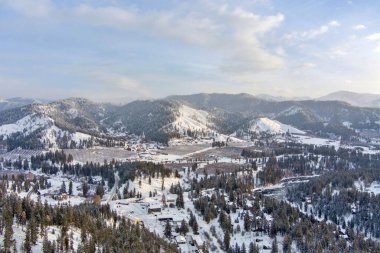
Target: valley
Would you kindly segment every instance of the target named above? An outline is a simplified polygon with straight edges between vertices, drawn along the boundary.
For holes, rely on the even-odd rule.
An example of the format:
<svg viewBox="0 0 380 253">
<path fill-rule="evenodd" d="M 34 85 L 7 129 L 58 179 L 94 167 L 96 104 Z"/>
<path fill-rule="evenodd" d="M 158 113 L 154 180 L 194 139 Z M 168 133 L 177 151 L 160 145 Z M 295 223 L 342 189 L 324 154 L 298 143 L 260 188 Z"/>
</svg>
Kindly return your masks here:
<svg viewBox="0 0 380 253">
<path fill-rule="evenodd" d="M 0 112 L 9 118 L 3 118 L 0 128 L 2 151 L 0 155 L 1 205 L 3 212 L 13 203 L 19 201 L 56 210 L 64 208 L 73 212 L 85 208 L 102 209 L 105 215 L 111 214 L 115 217 L 101 219 L 105 229 L 127 223 L 134 229 L 141 229 L 156 236 L 167 252 L 272 252 L 351 251 L 364 244 L 368 252 L 376 252 L 380 239 L 374 205 L 367 204 L 377 201 L 380 165 L 380 146 L 376 137 L 369 138 L 365 131 L 378 132 L 378 126 L 369 121 L 364 129 L 352 127 L 364 125 L 360 120 L 349 125 L 344 121 L 338 129 L 355 133 L 348 138 L 326 126 L 334 123 L 325 123 L 326 129 L 317 131 L 298 124 L 283 123 L 274 116 L 253 116 L 247 112 L 220 111 L 225 107 L 210 109 L 203 103 L 189 107 L 194 101 L 188 99 L 184 105 L 177 101 L 141 101 L 137 111 L 123 111 L 122 118 L 119 109 L 91 103 L 82 99 L 74 99 Z M 114 247 L 106 241 L 93 240 L 102 236 L 93 231 L 89 238 L 83 238 L 83 228 L 70 218 L 66 221 L 70 232 L 62 231 L 62 225 L 53 220 L 38 219 L 48 225 L 30 245 L 33 252 L 45 247 L 53 247 L 48 241 L 74 252 L 79 252 L 93 242 L 96 250 L 110 250 Z M 12 227 L 15 248 L 23 248 L 28 234 L 20 220 L 7 225 Z M 324 180 L 336 182 L 335 177 L 340 177 L 343 183 L 331 186 Z M 292 109 L 278 115 L 292 115 L 301 111 Z M 141 126 L 138 120 L 130 122 L 137 114 L 142 117 Z M 366 214 L 371 219 L 372 227 L 365 222 Z M 375 198 L 365 204 L 359 201 L 366 198 Z M 8 243 L 8 238 L 3 234 L 0 240 Z M 144 108 L 141 103 L 155 104 Z M 325 245 L 318 237 L 329 242 Z M 307 228 L 308 234 L 302 233 Z"/>
</svg>

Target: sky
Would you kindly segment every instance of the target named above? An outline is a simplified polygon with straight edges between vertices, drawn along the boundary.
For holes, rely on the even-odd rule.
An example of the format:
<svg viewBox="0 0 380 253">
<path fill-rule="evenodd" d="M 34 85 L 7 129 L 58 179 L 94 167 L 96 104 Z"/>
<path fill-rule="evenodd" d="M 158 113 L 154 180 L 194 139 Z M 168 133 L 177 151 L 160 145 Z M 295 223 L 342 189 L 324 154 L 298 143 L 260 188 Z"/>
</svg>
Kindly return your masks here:
<svg viewBox="0 0 380 253">
<path fill-rule="evenodd" d="M 380 94 L 380 1 L 366 0 L 290 0 L 236 0 L 232 1 L 204 0 L 180 1 L 140 0 L 136 1 L 102 0 L 0 0 L 0 98 L 20 96 L 24 97 L 56 99 L 70 97 L 85 97 L 98 101 L 122 102 L 135 99 L 158 98 L 176 94 L 188 94 L 205 92 L 265 94 L 290 97 L 318 97 L 339 90 Z"/>
</svg>

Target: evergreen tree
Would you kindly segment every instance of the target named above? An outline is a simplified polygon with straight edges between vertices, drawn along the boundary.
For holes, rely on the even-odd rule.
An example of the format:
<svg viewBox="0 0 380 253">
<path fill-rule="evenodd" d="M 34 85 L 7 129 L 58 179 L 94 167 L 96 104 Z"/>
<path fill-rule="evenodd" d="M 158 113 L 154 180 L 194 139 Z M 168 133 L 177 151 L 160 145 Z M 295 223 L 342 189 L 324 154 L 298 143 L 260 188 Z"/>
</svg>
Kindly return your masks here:
<svg viewBox="0 0 380 253">
<path fill-rule="evenodd" d="M 185 220 L 182 220 L 181 225 L 179 230 L 181 234 L 186 235 L 186 234 L 189 230 L 188 225 Z"/>
<path fill-rule="evenodd" d="M 193 232 L 193 233 L 197 235 L 198 233 L 198 224 L 196 219 L 195 218 L 194 216 L 194 221 L 192 226 Z"/>
<path fill-rule="evenodd" d="M 244 218 L 244 227 L 245 231 L 250 231 L 251 227 L 251 223 L 249 214 L 250 213 L 246 212 Z"/>
<path fill-rule="evenodd" d="M 287 234 L 285 234 L 283 242 L 283 252 L 286 253 L 291 253 L 291 247 L 292 241 L 291 237 Z"/>
<path fill-rule="evenodd" d="M 73 183 L 71 180 L 69 183 L 69 195 L 71 196 L 73 193 Z"/>
<path fill-rule="evenodd" d="M 66 186 L 64 181 L 63 181 L 60 189 L 60 193 L 66 193 Z"/>
<path fill-rule="evenodd" d="M 164 232 L 164 235 L 169 238 L 170 236 L 171 238 L 172 232 L 172 228 L 170 223 L 169 220 L 167 220 Z"/>
<path fill-rule="evenodd" d="M 30 240 L 33 245 L 35 245 L 37 243 L 38 235 L 38 225 L 34 214 L 32 214 L 32 216 L 30 220 Z"/>
<path fill-rule="evenodd" d="M 87 183 L 85 182 L 82 183 L 82 188 L 83 196 L 86 197 L 87 197 L 87 195 L 89 188 Z"/>
<path fill-rule="evenodd" d="M 29 253 L 31 253 L 31 233 L 30 224 L 28 224 L 25 234 L 25 239 L 23 244 L 23 248 L 24 252 Z"/>
<path fill-rule="evenodd" d="M 96 191 L 96 195 L 98 195 L 102 198 L 105 192 L 104 188 L 102 184 L 98 184 L 100 185 L 97 185 Z"/>
<path fill-rule="evenodd" d="M 228 230 L 226 230 L 224 235 L 224 239 L 223 241 L 224 245 L 224 249 L 227 250 L 229 249 L 230 245 L 230 241 L 231 239 L 230 234 Z"/>
<path fill-rule="evenodd" d="M 279 251 L 278 246 L 277 237 L 275 237 L 272 243 L 272 248 L 271 253 L 278 253 Z"/>
<path fill-rule="evenodd" d="M 12 244 L 13 230 L 12 225 L 13 227 L 13 222 L 12 213 L 10 209 L 8 208 L 7 207 L 3 215 L 3 217 L 5 226 L 4 239 L 4 246 L 5 252 L 9 252 Z"/>
</svg>

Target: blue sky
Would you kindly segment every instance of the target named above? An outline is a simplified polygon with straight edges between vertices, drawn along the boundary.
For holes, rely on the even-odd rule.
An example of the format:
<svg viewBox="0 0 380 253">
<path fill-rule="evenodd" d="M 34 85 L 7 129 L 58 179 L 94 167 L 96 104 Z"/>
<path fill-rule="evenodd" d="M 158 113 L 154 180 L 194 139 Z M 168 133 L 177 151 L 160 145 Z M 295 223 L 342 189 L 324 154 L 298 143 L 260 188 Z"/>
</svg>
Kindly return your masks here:
<svg viewBox="0 0 380 253">
<path fill-rule="evenodd" d="M 139 98 L 155 98 L 175 94 L 186 94 L 204 92 L 250 93 L 255 94 L 264 93 L 281 96 L 303 96 L 318 97 L 337 90 L 349 90 L 359 92 L 380 93 L 380 17 L 378 13 L 380 1 L 352 0 L 302 0 L 284 1 L 280 0 L 192 1 L 117 1 L 87 0 L 83 1 L 23 0 L 0 0 L 0 98 L 17 96 L 54 99 L 75 96 L 87 97 L 99 101 L 124 101 Z"/>
</svg>

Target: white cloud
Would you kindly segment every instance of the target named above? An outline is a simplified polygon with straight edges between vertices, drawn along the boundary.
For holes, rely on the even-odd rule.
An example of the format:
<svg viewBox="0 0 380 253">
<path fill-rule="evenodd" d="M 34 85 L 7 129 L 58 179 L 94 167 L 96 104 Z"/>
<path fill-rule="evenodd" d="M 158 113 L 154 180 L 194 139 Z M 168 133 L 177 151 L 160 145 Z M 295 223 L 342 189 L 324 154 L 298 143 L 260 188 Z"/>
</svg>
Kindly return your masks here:
<svg viewBox="0 0 380 253">
<path fill-rule="evenodd" d="M 372 34 L 366 37 L 368 40 L 373 41 L 379 41 L 380 39 L 380 33 L 376 33 Z"/>
<path fill-rule="evenodd" d="M 196 1 L 189 3 L 184 2 L 173 7 L 163 10 L 147 10 L 134 7 L 122 7 L 114 5 L 106 6 L 97 6 L 87 3 L 61 9 L 48 0 L 38 0 L 34 1 L 24 0 L 17 1 L 11 0 L 0 0 L 9 7 L 23 15 L 27 16 L 40 17 L 49 15 L 53 18 L 58 18 L 71 21 L 76 20 L 91 26 L 104 26 L 115 29 L 126 30 L 161 38 L 169 39 L 207 48 L 209 52 L 213 52 L 225 61 L 220 63 L 221 69 L 236 72 L 243 71 L 257 71 L 277 69 L 284 66 L 284 49 L 279 53 L 278 49 L 281 45 L 271 42 L 270 48 L 264 38 L 283 23 L 285 17 L 281 14 L 271 15 L 258 15 L 243 8 L 237 8 L 226 5 L 221 6 L 212 1 Z M 337 22 L 333 21 L 328 26 L 337 26 Z"/>
<path fill-rule="evenodd" d="M 302 33 L 302 37 L 309 39 L 313 39 L 314 38 L 322 35 L 328 32 L 329 32 L 330 29 L 334 27 L 338 27 L 341 25 L 336 21 L 332 21 L 327 24 L 322 26 L 317 29 L 307 31 Z"/>
<path fill-rule="evenodd" d="M 331 50 L 332 57 L 337 56 L 344 56 L 348 54 L 348 50 L 349 50 L 348 46 L 339 46 L 341 47 L 337 47 Z"/>
<path fill-rule="evenodd" d="M 223 70 L 238 72 L 248 72 L 256 70 L 268 70 L 281 68 L 285 65 L 280 55 L 276 54 L 265 48 L 265 44 L 261 41 L 261 37 L 265 34 L 280 26 L 284 19 L 284 15 L 280 14 L 272 16 L 260 16 L 241 9 L 236 9 L 230 12 L 225 11 L 220 15 L 228 21 L 228 28 L 224 31 L 223 38 L 225 41 L 225 50 L 231 51 L 222 67 Z M 282 50 L 282 54 L 285 54 L 284 50 Z M 275 49 L 273 51 L 279 51 Z"/>
<path fill-rule="evenodd" d="M 352 84 L 354 82 L 352 80 L 348 79 L 344 81 L 346 84 Z"/>
<path fill-rule="evenodd" d="M 378 53 L 380 53 L 380 44 L 379 44 L 375 47 L 374 51 Z"/>
<path fill-rule="evenodd" d="M 102 72 L 97 71 L 97 72 L 92 73 L 94 80 L 100 83 L 105 86 L 107 86 L 111 88 L 117 88 L 120 92 L 120 90 L 125 91 L 136 91 L 139 87 L 140 89 L 140 84 L 138 81 L 123 75 L 119 74 L 112 73 Z"/>
<path fill-rule="evenodd" d="M 45 17 L 49 16 L 53 9 L 53 4 L 49 1 L 51 0 L 36 0 L 32 1 L 28 0 L 0 0 L 0 6 L 4 6 L 16 12 L 26 16 L 33 17 Z"/>
<path fill-rule="evenodd" d="M 281 14 L 265 16 L 257 15 L 251 12 L 241 8 L 231 8 L 227 5 L 220 7 L 201 3 L 200 6 L 192 6 L 193 11 L 189 10 L 184 11 L 180 7 L 169 11 L 143 11 L 135 9 L 129 9 L 114 7 L 94 7 L 87 5 L 80 5 L 75 12 L 78 17 L 89 24 L 94 25 L 104 25 L 122 29 L 132 30 L 154 36 L 179 40 L 193 45 L 204 46 L 225 58 L 226 62 L 222 63 L 222 69 L 232 71 L 248 71 L 276 69 L 282 67 L 284 63 L 280 55 L 267 48 L 263 39 L 264 35 L 270 32 L 282 24 L 285 17 Z M 194 11 L 198 9 L 201 11 Z"/>
<path fill-rule="evenodd" d="M 359 24 L 352 27 L 354 30 L 364 30 L 368 28 L 366 26 L 362 24 Z"/>
<path fill-rule="evenodd" d="M 302 64 L 298 67 L 302 68 L 307 69 L 312 69 L 316 67 L 317 65 L 315 63 L 307 62 Z"/>
<path fill-rule="evenodd" d="M 285 35 L 285 38 L 289 40 L 297 39 L 302 40 L 308 40 L 316 38 L 323 35 L 327 33 L 333 28 L 339 27 L 340 25 L 341 24 L 337 21 L 333 20 L 328 23 L 317 28 L 301 32 L 293 32 Z"/>
<path fill-rule="evenodd" d="M 85 4 L 83 4 L 75 9 L 76 16 L 86 23 L 93 25 L 100 25 L 112 27 L 120 29 L 133 30 L 144 33 L 166 37 L 179 39 L 186 42 L 198 44 L 204 44 L 208 42 L 210 35 L 215 28 L 214 24 L 206 17 L 197 17 L 192 14 L 183 15 L 182 13 L 165 11 L 158 12 L 156 11 L 146 12 L 133 8 L 107 7 L 95 7 Z"/>
<path fill-rule="evenodd" d="M 93 84 L 91 92 L 89 92 L 88 96 L 95 100 L 100 101 L 109 101 L 111 100 L 115 102 L 129 101 L 131 100 L 152 97 L 151 91 L 147 90 L 142 83 L 134 78 L 128 76 L 123 74 L 106 71 L 101 69 L 97 69 L 96 71 L 91 71 L 87 74 L 86 78 L 89 83 Z"/>
</svg>

